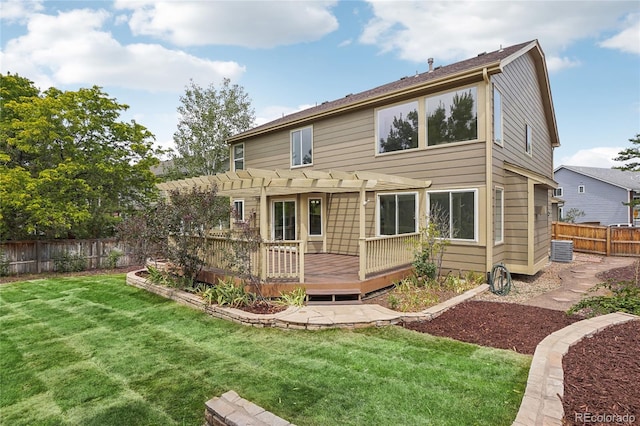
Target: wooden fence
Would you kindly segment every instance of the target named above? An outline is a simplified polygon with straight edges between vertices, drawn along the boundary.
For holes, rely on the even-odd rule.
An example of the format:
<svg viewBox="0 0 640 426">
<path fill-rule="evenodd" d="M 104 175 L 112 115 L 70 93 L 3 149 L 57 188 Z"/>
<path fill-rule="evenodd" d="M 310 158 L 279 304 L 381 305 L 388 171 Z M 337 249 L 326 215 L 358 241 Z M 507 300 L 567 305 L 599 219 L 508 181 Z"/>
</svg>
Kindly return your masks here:
<svg viewBox="0 0 640 426">
<path fill-rule="evenodd" d="M 86 269 L 93 269 L 106 268 L 110 252 L 115 249 L 120 250 L 122 254 L 116 263 L 118 267 L 132 266 L 136 264 L 133 256 L 124 248 L 117 243 L 115 239 L 92 239 L 88 240 L 50 240 L 12 241 L 0 243 L 0 261 L 8 265 L 8 271 L 10 275 L 49 272 L 56 271 L 57 264 L 64 255 L 75 255 L 86 259 Z"/>
<path fill-rule="evenodd" d="M 599 226 L 575 224 L 560 222 L 553 222 L 552 227 L 552 238 L 556 240 L 569 240 L 573 241 L 573 251 L 610 256 L 640 256 L 640 228 L 631 228 Z"/>
</svg>

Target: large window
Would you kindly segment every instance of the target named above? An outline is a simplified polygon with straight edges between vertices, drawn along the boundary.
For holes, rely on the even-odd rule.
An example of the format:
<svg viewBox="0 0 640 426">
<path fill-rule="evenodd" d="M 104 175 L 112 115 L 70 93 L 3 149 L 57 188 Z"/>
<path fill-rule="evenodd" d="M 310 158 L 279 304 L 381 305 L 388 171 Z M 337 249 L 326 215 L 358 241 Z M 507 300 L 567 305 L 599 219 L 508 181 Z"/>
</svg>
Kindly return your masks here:
<svg viewBox="0 0 640 426">
<path fill-rule="evenodd" d="M 383 153 L 416 148 L 418 147 L 418 102 L 415 101 L 378 110 L 377 115 L 377 153 Z"/>
<path fill-rule="evenodd" d="M 312 128 L 310 127 L 297 130 L 291 132 L 291 166 L 298 166 L 309 165 L 313 163 L 313 141 Z"/>
<path fill-rule="evenodd" d="M 504 240 L 504 192 L 503 188 L 496 187 L 495 191 L 494 222 L 494 243 L 502 243 Z"/>
<path fill-rule="evenodd" d="M 416 193 L 398 193 L 396 194 L 384 194 L 378 195 L 379 229 L 379 235 L 393 235 L 417 232 L 417 212 Z"/>
<path fill-rule="evenodd" d="M 462 240 L 476 240 L 476 228 L 477 208 L 476 204 L 477 194 L 477 190 L 462 190 L 458 191 L 429 192 L 429 214 L 432 219 L 444 222 L 445 232 L 444 238 Z"/>
<path fill-rule="evenodd" d="M 309 200 L 308 210 L 309 218 L 309 236 L 322 236 L 322 200 L 319 198 L 313 198 Z"/>
<path fill-rule="evenodd" d="M 273 201 L 273 240 L 295 240 L 296 236 L 296 210 L 295 201 L 285 201 Z"/>
<path fill-rule="evenodd" d="M 448 92 L 426 98 L 427 128 L 427 146 L 434 146 L 443 144 L 477 139 L 477 90 L 475 86 L 471 88 Z"/>
<path fill-rule="evenodd" d="M 494 85 L 493 90 L 493 141 L 498 144 L 503 145 L 503 127 L 502 110 L 502 106 L 501 95 L 497 88 Z"/>
<path fill-rule="evenodd" d="M 244 170 L 244 144 L 238 144 L 233 146 L 233 170 Z"/>
</svg>

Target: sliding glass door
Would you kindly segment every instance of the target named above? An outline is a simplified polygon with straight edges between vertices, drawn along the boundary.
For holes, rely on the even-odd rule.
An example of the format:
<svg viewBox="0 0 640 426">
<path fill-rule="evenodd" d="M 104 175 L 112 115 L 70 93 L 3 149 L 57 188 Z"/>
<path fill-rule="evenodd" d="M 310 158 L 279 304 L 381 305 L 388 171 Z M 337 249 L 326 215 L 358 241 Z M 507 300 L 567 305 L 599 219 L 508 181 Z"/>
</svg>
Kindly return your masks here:
<svg viewBox="0 0 640 426">
<path fill-rule="evenodd" d="M 273 228 L 274 240 L 296 240 L 296 206 L 294 201 L 282 200 L 284 201 L 273 201 Z"/>
</svg>

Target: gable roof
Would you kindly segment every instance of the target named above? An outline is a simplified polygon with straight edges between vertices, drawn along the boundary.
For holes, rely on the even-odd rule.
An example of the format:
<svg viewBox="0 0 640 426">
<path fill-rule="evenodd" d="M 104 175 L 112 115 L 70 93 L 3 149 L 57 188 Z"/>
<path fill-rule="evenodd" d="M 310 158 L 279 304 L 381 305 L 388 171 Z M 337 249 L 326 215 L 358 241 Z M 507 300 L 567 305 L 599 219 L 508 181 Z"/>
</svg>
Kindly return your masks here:
<svg viewBox="0 0 640 426">
<path fill-rule="evenodd" d="M 553 146 L 559 146 L 559 140 L 544 55 L 537 41 L 533 40 L 479 55 L 475 57 L 445 66 L 437 67 L 431 71 L 405 77 L 390 83 L 328 102 L 324 102 L 313 107 L 287 115 L 272 121 L 245 131 L 228 139 L 227 143 L 236 143 L 253 136 L 293 126 L 300 126 L 313 120 L 360 108 L 374 105 L 384 102 L 389 103 L 431 87 L 436 87 L 456 82 L 463 84 L 466 80 L 479 78 L 501 72 L 504 66 L 530 51 L 536 52 L 535 58 L 538 69 L 538 74 L 543 91 L 543 100 L 552 128 L 550 132 Z"/>
<path fill-rule="evenodd" d="M 606 168 L 571 166 L 562 165 L 554 170 L 554 173 L 563 168 L 570 171 L 619 187 L 629 191 L 631 190 L 640 192 L 640 172 L 623 171 L 618 169 Z"/>
</svg>

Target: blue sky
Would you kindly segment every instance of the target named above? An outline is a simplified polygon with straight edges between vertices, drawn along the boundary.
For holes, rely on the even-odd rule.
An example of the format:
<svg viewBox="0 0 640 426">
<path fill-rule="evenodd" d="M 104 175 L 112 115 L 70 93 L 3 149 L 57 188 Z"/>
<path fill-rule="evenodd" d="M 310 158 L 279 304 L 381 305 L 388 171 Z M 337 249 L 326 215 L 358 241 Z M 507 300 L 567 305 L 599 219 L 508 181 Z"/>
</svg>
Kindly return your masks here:
<svg viewBox="0 0 640 426">
<path fill-rule="evenodd" d="M 224 76 L 246 88 L 260 124 L 309 106 L 355 93 L 428 69 L 427 58 L 434 57 L 436 66 L 445 65 L 505 46 L 538 38 L 546 55 L 561 144 L 555 154 L 555 164 L 604 167 L 615 165 L 612 159 L 640 130 L 640 2 L 604 1 L 417 1 L 170 1 L 134 0 L 96 1 L 58 1 L 0 0 L 1 32 L 0 71 L 17 73 L 34 81 L 42 90 L 52 86 L 68 91 L 97 84 L 118 101 L 131 106 L 124 119 L 134 118 L 156 135 L 158 145 L 170 148 L 178 120 L 179 98 L 191 78 L 200 86 L 218 85 Z"/>
</svg>

